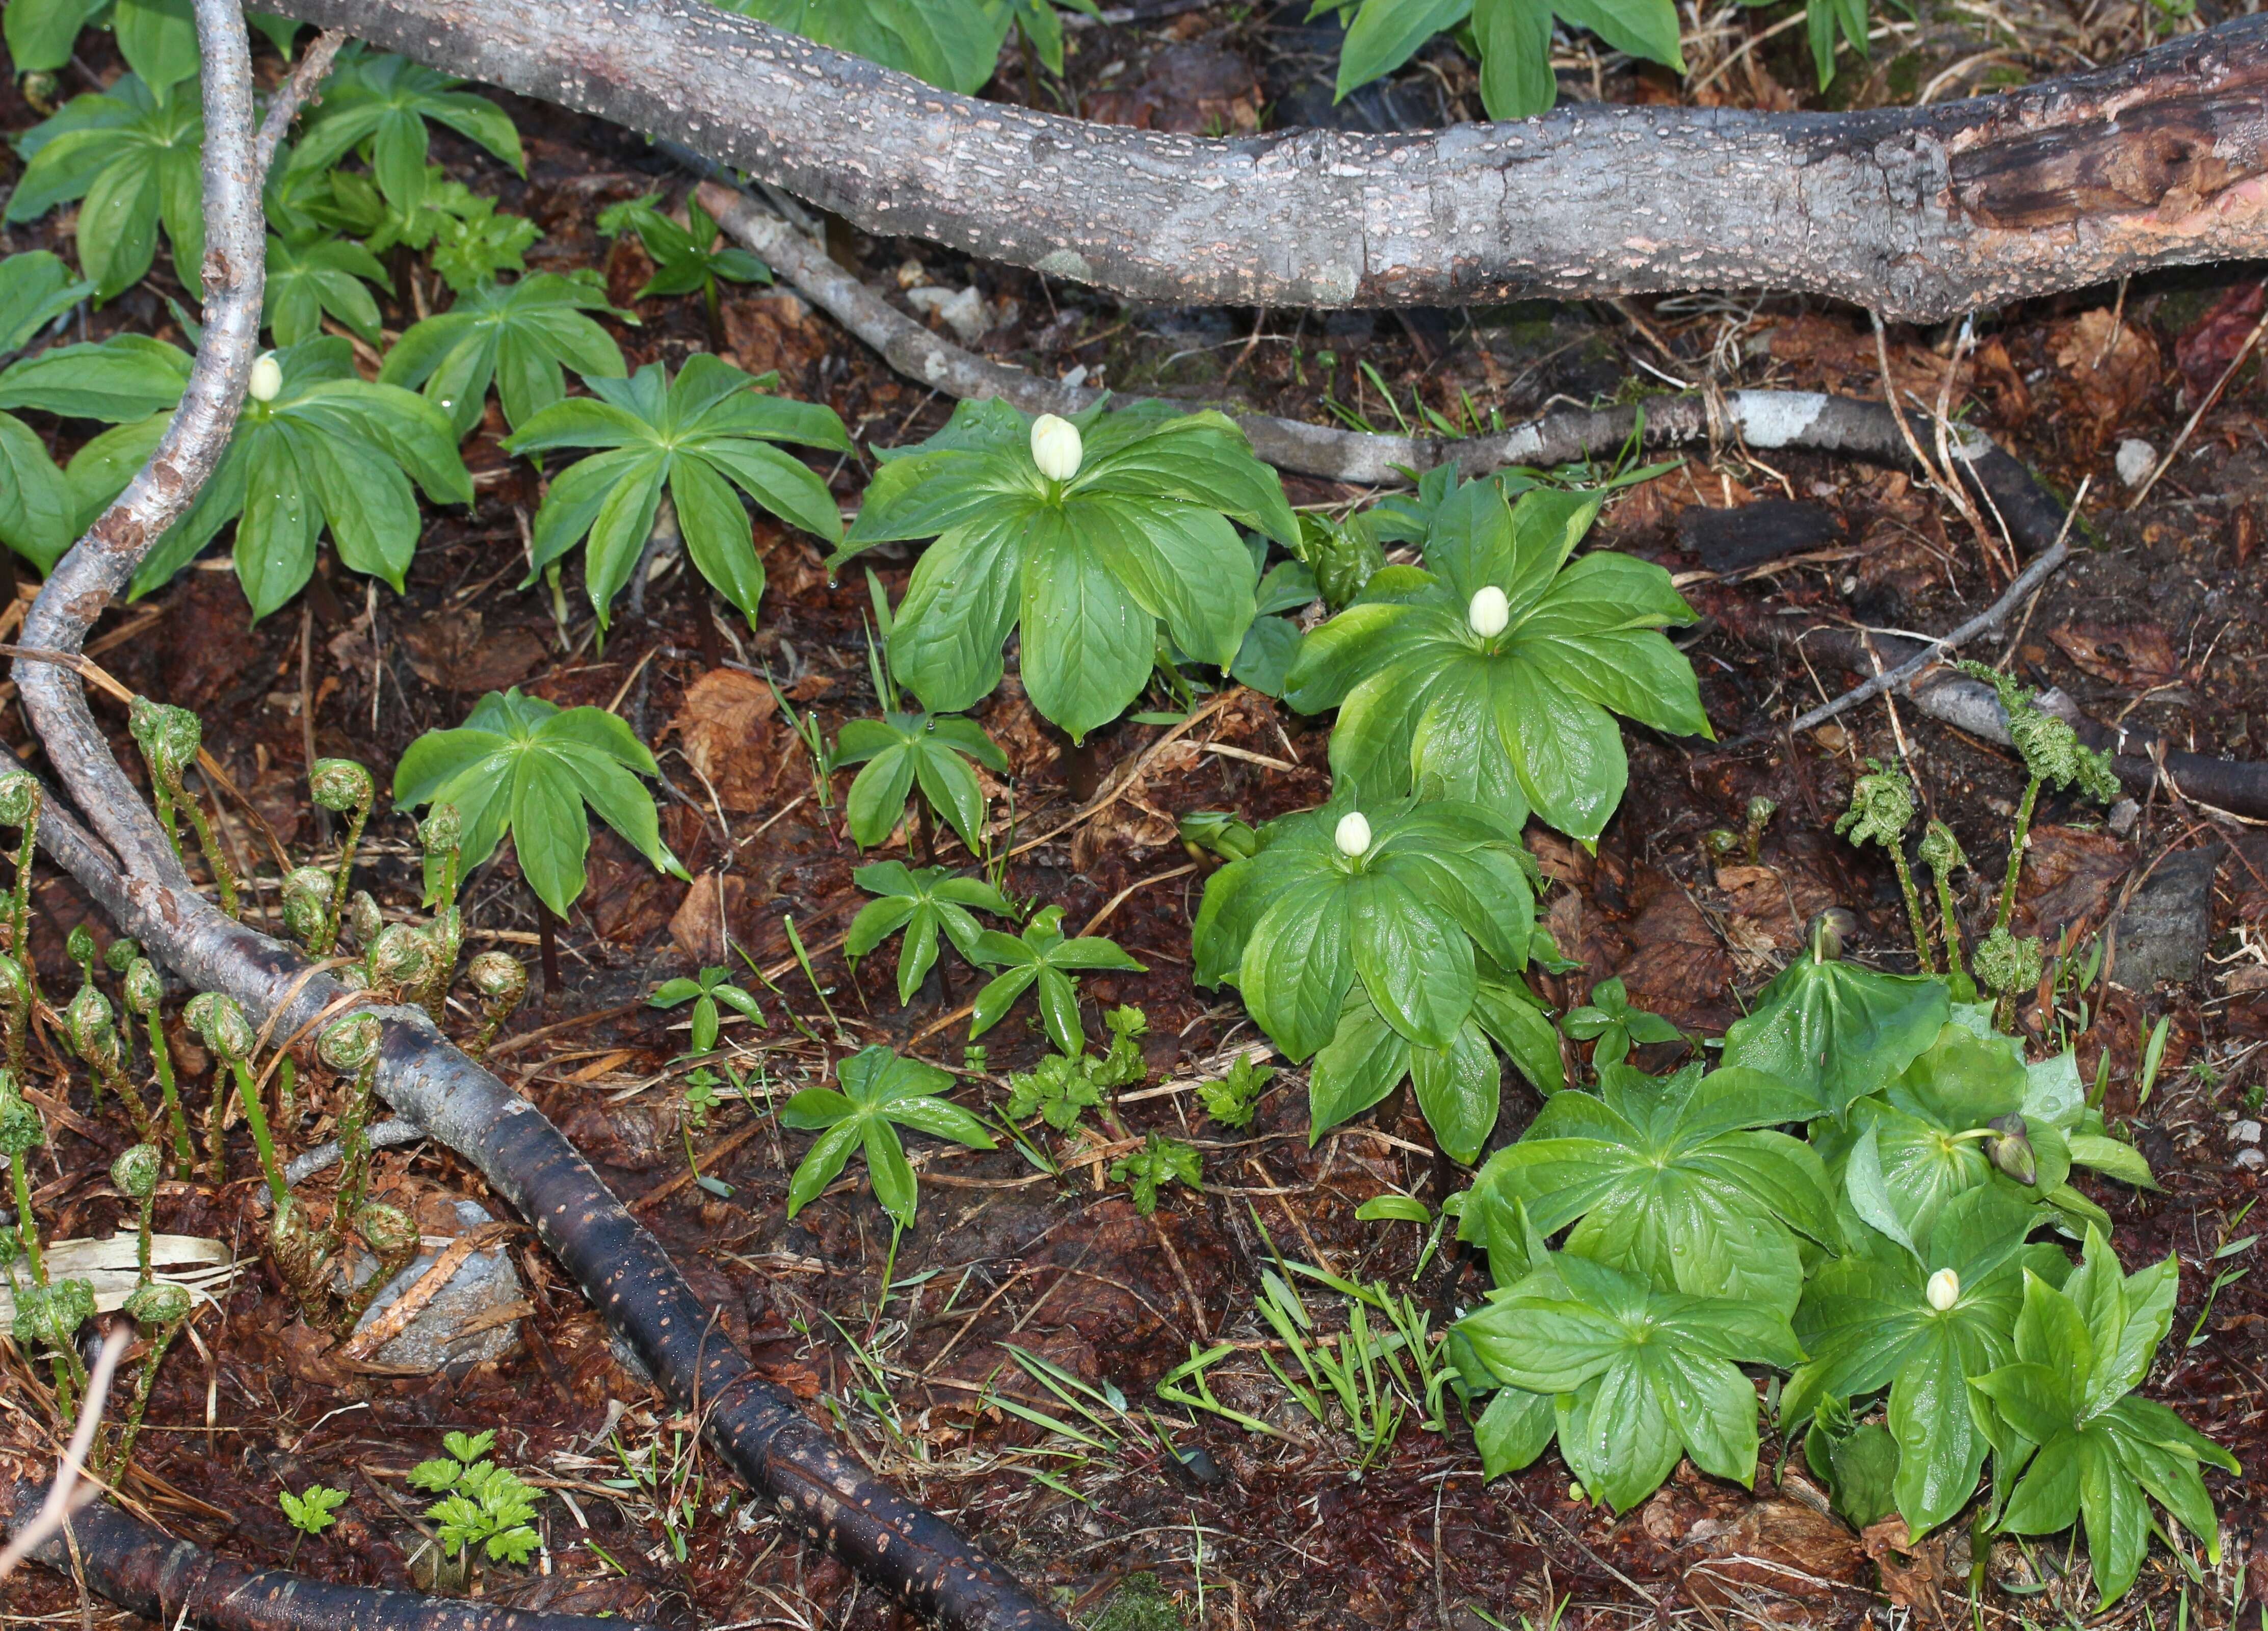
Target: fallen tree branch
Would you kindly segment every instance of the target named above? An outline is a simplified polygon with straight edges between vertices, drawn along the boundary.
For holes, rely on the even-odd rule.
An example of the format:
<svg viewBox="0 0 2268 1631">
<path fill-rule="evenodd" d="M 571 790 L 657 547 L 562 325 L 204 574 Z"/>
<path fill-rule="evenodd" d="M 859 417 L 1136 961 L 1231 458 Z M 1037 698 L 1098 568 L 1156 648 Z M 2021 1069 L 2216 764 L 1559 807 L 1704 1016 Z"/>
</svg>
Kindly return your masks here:
<svg viewBox="0 0 2268 1631">
<path fill-rule="evenodd" d="M 1966 102 L 1831 114 L 1575 103 L 1534 120 L 1387 136 L 1304 129 L 1226 141 L 1105 126 L 955 95 L 695 0 L 278 0 L 283 11 L 456 72 L 688 144 L 887 237 L 916 237 L 1152 302 L 1298 307 L 1479 304 L 1548 294 L 1583 297 L 1719 286 L 1831 295 L 1906 320 L 1933 320 L 2159 266 L 2268 256 L 2268 18 L 2246 17 L 2109 68 Z"/>
<path fill-rule="evenodd" d="M 62 814 L 40 823 L 40 841 L 123 930 L 197 989 L 232 995 L 266 1034 L 292 1037 L 346 997 L 345 988 L 293 949 L 223 915 L 190 886 L 169 844 L 94 724 L 74 658 L 91 627 L 168 525 L 186 509 L 227 446 L 256 351 L 265 251 L 245 23 L 236 0 L 195 0 L 205 112 L 206 323 L 182 405 L 148 465 L 49 575 L 26 622 L 14 675 L 40 741 L 66 791 L 115 852 L 115 861 Z M 707 1437 L 729 1465 L 784 1517 L 910 1607 L 971 1631 L 1067 1631 L 1065 1624 L 954 1529 L 867 1473 L 784 1391 L 756 1376 L 743 1354 L 711 1332 L 713 1320 L 657 1241 L 634 1220 L 553 1124 L 441 1037 L 421 1009 L 364 1007 L 381 1025 L 377 1089 L 393 1105 L 470 1162 L 534 1228 L 679 1409 L 701 1413 Z M 277 1598 L 273 1626 L 314 1631 L 325 1622 Z"/>
<path fill-rule="evenodd" d="M 470 1600 L 421 1597 L 405 1592 L 333 1585 L 287 1569 L 254 1570 L 164 1533 L 107 1503 L 98 1502 L 67 1519 L 90 1589 L 163 1627 L 191 1620 L 224 1631 L 622 1631 L 622 1620 L 562 1613 L 515 1611 Z M 67 1574 L 74 1561 L 65 1539 L 58 1533 L 34 1542 L 30 1555 Z M 26 1514 L 40 1501 L 37 1486 L 19 1482 L 12 1492 L 18 1537 L 31 1533 Z"/>
</svg>

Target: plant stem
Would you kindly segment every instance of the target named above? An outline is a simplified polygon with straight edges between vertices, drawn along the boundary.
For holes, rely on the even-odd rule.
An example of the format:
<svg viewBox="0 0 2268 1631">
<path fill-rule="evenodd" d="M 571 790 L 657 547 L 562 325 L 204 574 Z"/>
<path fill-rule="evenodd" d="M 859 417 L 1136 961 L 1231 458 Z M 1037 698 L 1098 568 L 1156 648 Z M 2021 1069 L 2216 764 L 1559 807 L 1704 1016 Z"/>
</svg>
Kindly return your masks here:
<svg viewBox="0 0 2268 1631">
<path fill-rule="evenodd" d="M 1967 978 L 1961 948 L 1962 941 L 1955 899 L 1948 877 L 1942 872 L 1934 873 L 1934 886 L 1940 914 L 1940 926 L 1946 948 L 1948 972 L 1958 978 Z"/>
<path fill-rule="evenodd" d="M 207 817 L 201 801 L 188 793 L 177 777 L 171 790 L 188 817 L 217 889 L 221 911 L 232 919 L 239 916 L 236 879 L 210 822 Z"/>
<path fill-rule="evenodd" d="M 137 1206 L 137 1284 L 148 1285 L 152 1280 L 152 1221 L 154 1208 L 154 1187 L 151 1193 L 139 1197 Z"/>
<path fill-rule="evenodd" d="M 1894 838 L 1888 846 L 1898 878 L 1922 975 L 1935 974 L 1934 959 L 1923 913 L 1921 901 L 1901 838 Z"/>
<path fill-rule="evenodd" d="M 2043 778 L 2036 775 L 2029 779 L 2017 811 L 2005 879 L 1998 905 L 1995 921 L 1996 929 L 2007 929 L 2012 917 L 2022 861 L 2037 795 L 2043 785 Z"/>
<path fill-rule="evenodd" d="M 556 919 L 547 904 L 539 898 L 536 906 L 540 948 L 540 958 L 546 997 L 558 993 L 562 985 L 556 936 Z"/>
<path fill-rule="evenodd" d="M 289 1192 L 274 1145 L 261 1096 L 248 1060 L 229 1060 L 229 1068 L 233 1074 L 239 1095 L 273 1199 L 279 1207 L 288 1199 Z"/>
<path fill-rule="evenodd" d="M 350 816 L 335 875 L 325 929 L 318 945 L 312 948 L 317 958 L 328 957 L 337 944 L 344 906 L 349 894 L 355 853 L 367 818 L 368 810 L 357 807 Z"/>
<path fill-rule="evenodd" d="M 138 1373 L 125 1421 L 107 1461 L 106 1480 L 114 1485 L 122 1476 L 129 1463 L 133 1447 L 141 1428 L 158 1366 L 186 1320 L 165 1323 L 151 1339 L 149 1351 Z"/>
<path fill-rule="evenodd" d="M 41 1253 L 38 1229 L 32 1207 L 26 1159 L 24 1154 L 17 1153 L 10 1156 L 11 1175 L 17 1210 L 17 1234 L 35 1284 L 43 1287 L 48 1284 L 48 1274 Z"/>
<path fill-rule="evenodd" d="M 206 1140 L 210 1182 L 217 1187 L 225 1182 L 225 1118 L 232 1077 L 225 1065 L 215 1067 L 213 1094 L 209 1111 Z"/>
<path fill-rule="evenodd" d="M 353 1081 L 338 1123 L 338 1140 L 342 1153 L 342 1172 L 334 1207 L 333 1232 L 342 1236 L 364 1195 L 370 1152 L 365 1134 L 377 1067 L 375 1058 L 364 1064 Z"/>
</svg>

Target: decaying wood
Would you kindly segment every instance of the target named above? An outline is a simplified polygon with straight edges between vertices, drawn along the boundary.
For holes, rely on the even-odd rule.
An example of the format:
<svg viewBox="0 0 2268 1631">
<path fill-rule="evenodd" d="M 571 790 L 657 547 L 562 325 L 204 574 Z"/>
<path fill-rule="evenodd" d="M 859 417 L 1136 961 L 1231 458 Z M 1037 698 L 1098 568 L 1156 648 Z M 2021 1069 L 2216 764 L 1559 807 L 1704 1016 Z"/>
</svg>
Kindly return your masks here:
<svg viewBox="0 0 2268 1631">
<path fill-rule="evenodd" d="M 1145 300 L 1284 307 L 1470 304 L 1547 294 L 1582 297 L 1710 287 L 1802 292 L 1850 300 L 1896 317 L 1932 320 L 2165 265 L 2268 255 L 2268 17 L 2244 18 L 2104 70 L 1956 104 L 1832 114 L 1581 103 L 1528 121 L 1386 136 L 1304 129 L 1226 141 L 1109 127 L 955 95 L 694 0 L 279 0 L 280 9 L 445 69 L 605 117 L 745 170 L 882 235 L 921 238 Z"/>
</svg>

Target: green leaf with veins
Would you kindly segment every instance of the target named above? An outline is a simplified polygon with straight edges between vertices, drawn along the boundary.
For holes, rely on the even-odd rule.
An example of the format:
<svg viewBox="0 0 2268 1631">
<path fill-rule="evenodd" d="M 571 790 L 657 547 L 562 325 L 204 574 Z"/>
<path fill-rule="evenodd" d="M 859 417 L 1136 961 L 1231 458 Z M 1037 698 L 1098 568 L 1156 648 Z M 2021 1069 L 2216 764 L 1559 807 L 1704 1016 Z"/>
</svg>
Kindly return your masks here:
<svg viewBox="0 0 2268 1631">
<path fill-rule="evenodd" d="M 1566 563 L 1596 513 L 1601 496 L 1536 488 L 1509 506 L 1497 483 L 1476 482 L 1459 488 L 1440 506 L 1425 544 L 1423 585 L 1389 599 L 1366 598 L 1306 635 L 1287 680 L 1285 700 L 1306 713 L 1340 709 L 1329 747 L 1333 772 L 1378 793 L 1412 792 L 1486 804 L 1519 827 L 1531 812 L 1583 841 L 1596 839 L 1624 792 L 1628 770 L 1616 713 L 1677 735 L 1710 734 L 1691 666 L 1659 631 L 1694 616 L 1661 567 L 1604 550 Z M 1502 626 L 1485 635 L 1474 622 L 1476 596 L 1501 596 Z"/>
<path fill-rule="evenodd" d="M 1819 1266 L 1795 1313 L 1795 1331 L 1809 1358 L 1793 1375 L 1782 1394 L 1782 1421 L 1802 1423 L 1822 1402 L 1889 1390 L 1888 1428 L 1899 1450 L 1893 1494 L 1912 1535 L 1919 1537 L 1960 1511 L 1974 1491 L 1989 1442 L 1964 1406 L 1966 1382 L 2008 1362 L 2025 1273 L 2057 1275 L 2064 1258 L 2052 1244 L 2026 1244 L 2026 1237 L 2047 1215 L 2007 1188 L 1978 1188 L 1941 1208 L 1914 1255 L 1877 1236 Z M 1941 1270 L 1956 1276 L 1958 1295 L 1948 1308 L 1938 1310 L 1928 1295 L 1929 1279 Z"/>
<path fill-rule="evenodd" d="M 585 379 L 622 380 L 628 370 L 614 338 L 586 314 L 599 312 L 634 324 L 636 317 L 609 306 L 601 285 L 583 277 L 541 273 L 504 285 L 485 280 L 461 295 L 450 310 L 414 324 L 388 352 L 378 377 L 381 382 L 416 389 L 449 416 L 460 440 L 478 426 L 490 385 L 495 386 L 507 424 L 518 430 L 544 410 L 565 400 L 564 368 Z"/>
<path fill-rule="evenodd" d="M 140 468 L 166 423 L 188 379 L 190 358 L 178 348 L 146 336 L 122 334 L 99 343 L 53 346 L 0 370 L 0 540 L 46 572 Z M 135 421 L 97 436 L 73 456 L 69 471 L 57 470 L 40 436 L 6 410 L 31 410 L 68 417 Z M 5 287 L 5 268 L 30 256 L 18 256 L 0 268 L 0 287 Z M 33 289 L 43 284 L 35 272 Z"/>
<path fill-rule="evenodd" d="M 1035 989 L 1043 1024 L 1051 1041 L 1064 1055 L 1083 1053 L 1086 1036 L 1079 1011 L 1076 972 L 1096 970 L 1147 970 L 1107 936 L 1065 938 L 1060 928 L 1063 908 L 1050 905 L 1035 913 L 1019 936 L 987 930 L 976 941 L 972 960 L 1005 970 L 981 989 L 975 1001 L 969 1037 L 972 1041 L 1000 1021 L 1027 989 Z"/>
<path fill-rule="evenodd" d="M 1818 1103 L 1812 1114 L 1841 1117 L 1852 1101 L 1902 1071 L 1936 1039 L 1950 1014 L 1950 999 L 1942 983 L 1928 978 L 1885 975 L 1856 964 L 1805 954 L 1759 991 L 1749 1014 L 1727 1029 L 1722 1062 L 1758 1069 L 1813 1093 Z"/>
<path fill-rule="evenodd" d="M 839 1090 L 814 1087 L 797 1093 L 779 1111 L 780 1123 L 790 1129 L 821 1133 L 791 1177 L 787 1214 L 791 1218 L 827 1188 L 855 1151 L 864 1148 L 875 1198 L 901 1229 L 912 1226 L 918 1205 L 917 1183 L 897 1129 L 902 1125 L 979 1149 L 993 1149 L 995 1142 L 976 1114 L 939 1096 L 954 1086 L 949 1073 L 876 1044 L 838 1065 Z"/>
<path fill-rule="evenodd" d="M 1127 1182 L 1137 1213 L 1146 1218 L 1156 1212 L 1160 1187 L 1174 1181 L 1196 1190 L 1203 1182 L 1200 1154 L 1193 1146 L 1153 1130 L 1148 1133 L 1142 1148 L 1112 1164 L 1109 1175 L 1113 1181 Z"/>
<path fill-rule="evenodd" d="M 844 724 L 837 739 L 836 763 L 863 765 L 847 795 L 845 811 L 851 835 L 859 846 L 869 848 L 885 842 L 906 814 L 909 799 L 917 788 L 935 812 L 947 823 L 973 855 L 981 855 L 987 801 L 970 764 L 971 760 L 1004 777 L 1010 771 L 1007 757 L 978 723 L 961 717 L 888 712 L 880 720 L 856 720 Z"/>
<path fill-rule="evenodd" d="M 1705 1075 L 1697 1065 L 1659 1081 L 1624 1066 L 1609 1067 L 1598 1098 L 1580 1092 L 1555 1095 L 1520 1140 L 1493 1155 L 1476 1179 L 1475 1194 L 1485 1203 L 1464 1222 L 1479 1228 L 1519 1201 L 1539 1230 L 1550 1234 L 1573 1224 L 1565 1250 L 1645 1278 L 1659 1290 L 1746 1299 L 1789 1315 L 1802 1292 L 1803 1267 L 1797 1233 L 1826 1245 L 1838 1238 L 1823 1168 L 1807 1143 L 1768 1128 L 1800 1118 L 1810 1106 L 1807 1095 L 1759 1072 L 1732 1066 Z"/>
<path fill-rule="evenodd" d="M 1758 1396 L 1741 1365 L 1792 1366 L 1801 1355 L 1784 1313 L 1752 1302 L 1660 1292 L 1638 1277 L 1572 1253 L 1544 1253 L 1537 1268 L 1453 1326 L 1490 1382 L 1553 1400 L 1562 1457 L 1588 1491 L 1623 1513 L 1656 1489 L 1685 1455 L 1705 1472 L 1752 1486 L 1758 1447 Z M 1517 1400 L 1499 1425 L 1496 1459 L 1510 1465 L 1510 1450 L 1535 1443 L 1534 1405 Z"/>
<path fill-rule="evenodd" d="M 327 170 L 357 149 L 368 160 L 379 191 L 398 208 L 411 211 L 423 201 L 428 183 L 429 122 L 441 124 L 479 144 L 524 176 L 526 163 L 516 129 L 508 115 L 488 99 L 454 89 L 464 82 L 395 55 L 370 52 L 357 41 L 342 50 L 289 160 L 296 170 Z"/>
<path fill-rule="evenodd" d="M 858 867 L 851 876 L 858 888 L 880 897 L 865 904 L 854 919 L 843 943 L 846 956 L 854 961 L 869 954 L 891 934 L 903 931 L 895 972 L 902 1007 L 909 1004 L 938 957 L 938 935 L 940 929 L 965 959 L 979 963 L 978 945 L 985 931 L 971 914 L 973 909 L 1012 919 L 1012 908 L 994 886 L 979 877 L 951 875 L 943 868 L 909 868 L 901 861 L 891 860 Z"/>
<path fill-rule="evenodd" d="M 1077 472 L 1061 483 L 1042 474 L 1029 448 L 1032 418 L 1002 402 L 963 402 L 938 436 L 887 455 L 833 565 L 878 542 L 935 538 L 917 565 L 888 638 L 891 671 L 934 712 L 955 712 L 974 705 L 1000 682 L 1005 639 L 1020 625 L 1022 679 L 1035 708 L 1078 740 L 1118 716 L 1150 681 L 1161 622 L 1173 645 L 1198 661 L 1226 668 L 1236 661 L 1255 610 L 1250 559 L 1233 522 L 1289 543 L 1296 527 L 1276 474 L 1255 459 L 1241 432 L 1220 414 L 1094 409 L 1071 417 L 1084 442 Z"/>
<path fill-rule="evenodd" d="M 423 528 L 412 482 L 433 503 L 472 504 L 473 488 L 445 415 L 412 393 L 357 378 L 347 339 L 322 335 L 275 352 L 284 382 L 272 401 L 247 401 L 226 451 L 191 509 L 159 542 L 135 574 L 131 592 L 137 597 L 162 587 L 232 520 L 238 523 L 233 554 L 239 578 L 257 618 L 274 611 L 299 591 L 313 571 L 318 537 L 328 529 L 342 565 L 401 588 Z"/>
<path fill-rule="evenodd" d="M 584 889 L 589 836 L 585 804 L 659 870 L 684 878 L 684 869 L 660 838 L 654 801 L 638 778 L 659 774 L 651 754 L 619 717 L 593 706 L 563 710 L 546 700 L 524 696 L 517 690 L 484 695 L 460 729 L 428 732 L 411 744 L 396 767 L 393 786 L 398 809 L 439 802 L 455 805 L 462 822 L 460 866 L 469 873 L 509 835 L 523 876 L 547 907 L 563 919 Z"/>
<path fill-rule="evenodd" d="M 1612 977 L 1593 987 L 1588 1004 L 1571 1010 L 1560 1020 L 1560 1028 L 1572 1040 L 1594 1040 L 1593 1064 L 1599 1068 L 1624 1060 L 1632 1045 L 1675 1041 L 1682 1036 L 1675 1025 L 1661 1016 L 1631 1006 L 1624 981 Z"/>
<path fill-rule="evenodd" d="M 833 410 L 764 394 L 762 381 L 705 352 L 690 356 L 674 380 L 662 364 L 649 364 L 627 379 L 588 378 L 594 396 L 561 401 L 536 414 L 503 444 L 509 454 L 524 456 L 571 447 L 604 449 L 570 466 L 553 479 L 535 520 L 528 583 L 586 538 L 585 583 L 602 628 L 644 546 L 665 491 L 673 500 L 688 554 L 704 579 L 755 624 L 765 576 L 741 494 L 790 524 L 831 540 L 842 536 L 839 513 L 824 479 L 774 444 L 784 442 L 851 454 L 848 435 Z"/>
<path fill-rule="evenodd" d="M 1998 1454 L 1996 1476 L 2011 1486 L 1999 1526 L 2017 1535 L 2051 1533 L 2081 1524 L 2102 1608 L 2124 1595 L 2138 1575 L 2154 1520 L 2148 1504 L 2154 1500 L 2203 1544 L 2209 1563 L 2220 1562 L 2219 1526 L 2199 1465 L 2239 1473 L 2236 1459 L 2164 1406 L 2134 1395 L 2170 1325 L 2179 1271 L 2172 1257 L 2128 1276 L 2098 1229 L 2088 1229 L 2083 1264 L 2058 1288 L 2045 1278 L 2027 1274 L 2014 1331 L 2014 1361 L 1973 1380 L 1970 1395 L 1975 1413 Z"/>
<path fill-rule="evenodd" d="M 197 75 L 200 60 L 190 0 L 116 0 L 107 18 L 128 68 L 161 95 Z M 104 0 L 11 0 L 0 21 L 15 73 L 21 75 L 57 70 L 68 65 L 80 31 L 104 12 Z"/>
<path fill-rule="evenodd" d="M 75 237 L 81 267 L 107 300 L 138 282 L 151 268 L 161 223 L 171 250 L 176 275 L 193 295 L 200 293 L 204 241 L 201 166 L 204 121 L 195 95 L 159 96 L 138 76 L 129 72 L 102 92 L 83 94 L 16 140 L 25 166 L 0 221 L 11 225 L 34 219 L 64 203 L 79 202 Z"/>
</svg>

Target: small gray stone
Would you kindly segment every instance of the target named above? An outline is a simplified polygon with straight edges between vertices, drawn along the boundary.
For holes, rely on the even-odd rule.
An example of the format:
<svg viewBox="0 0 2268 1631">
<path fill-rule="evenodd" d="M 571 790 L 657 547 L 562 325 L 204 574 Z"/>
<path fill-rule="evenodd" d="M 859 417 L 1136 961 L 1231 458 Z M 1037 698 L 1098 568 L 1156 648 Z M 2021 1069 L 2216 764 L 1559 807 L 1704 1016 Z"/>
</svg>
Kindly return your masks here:
<svg viewBox="0 0 2268 1631">
<path fill-rule="evenodd" d="M 2114 462 L 2116 472 L 2122 483 L 2130 489 L 2139 486 L 2155 467 L 2158 456 L 2156 450 L 2149 442 L 2139 439 L 2131 438 L 2121 440 L 2116 450 Z"/>
<path fill-rule="evenodd" d="M 2257 1170 L 2268 1165 L 2268 1153 L 2257 1147 L 2247 1147 L 2238 1151 L 2233 1162 L 2237 1169 L 2246 1170 Z"/>
<path fill-rule="evenodd" d="M 525 1300 L 525 1288 L 502 1242 L 472 1252 L 441 1289 L 413 1317 L 404 1329 L 370 1356 L 376 1365 L 424 1373 L 462 1369 L 482 1362 L 502 1359 L 516 1350 L 520 1340 L 519 1318 L 488 1324 L 483 1317 Z M 445 1246 L 425 1246 L 416 1258 L 379 1293 L 357 1325 L 357 1332 L 369 1327 L 434 1265 Z M 484 1209 L 467 1199 L 453 1203 L 461 1229 L 467 1233 L 494 1221 Z M 365 1256 L 356 1273 L 366 1276 L 375 1266 Z"/>
<path fill-rule="evenodd" d="M 2110 831 L 2115 836 L 2123 838 L 2128 837 L 2135 828 L 2139 816 L 2139 805 L 2132 798 L 2123 798 L 2113 804 L 2109 812 L 2106 823 Z"/>
<path fill-rule="evenodd" d="M 2262 1141 L 2263 1131 L 2262 1125 L 2258 1120 L 2244 1119 L 2236 1122 L 2230 1129 L 2230 1138 L 2237 1143 L 2257 1145 Z"/>
<path fill-rule="evenodd" d="M 2114 924 L 2116 957 L 2110 978 L 2127 990 L 2146 993 L 2161 980 L 2191 982 L 2198 977 L 2211 932 L 2213 878 L 2222 852 L 2216 845 L 2165 857 L 2135 891 Z"/>
</svg>

